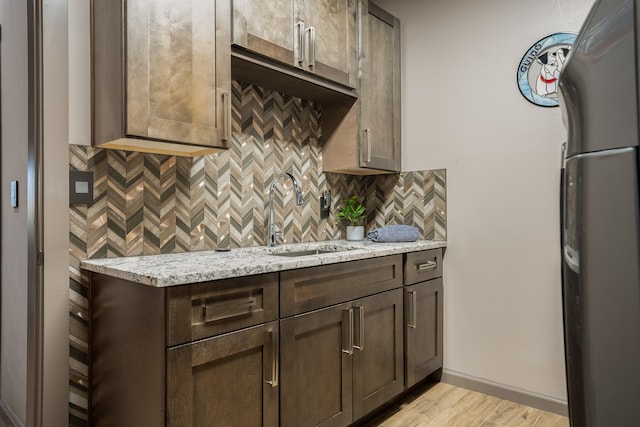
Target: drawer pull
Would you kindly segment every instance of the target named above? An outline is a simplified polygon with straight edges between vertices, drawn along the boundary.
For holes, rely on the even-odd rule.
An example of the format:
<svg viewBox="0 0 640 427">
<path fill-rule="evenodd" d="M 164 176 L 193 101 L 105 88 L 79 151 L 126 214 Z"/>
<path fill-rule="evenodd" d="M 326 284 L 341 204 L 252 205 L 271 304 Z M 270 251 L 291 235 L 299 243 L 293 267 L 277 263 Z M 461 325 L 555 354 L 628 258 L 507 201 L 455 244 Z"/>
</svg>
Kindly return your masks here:
<svg viewBox="0 0 640 427">
<path fill-rule="evenodd" d="M 410 291 L 411 297 L 411 303 L 412 323 L 406 325 L 410 328 L 416 329 L 417 327 L 417 291 Z"/>
<path fill-rule="evenodd" d="M 417 265 L 417 269 L 420 271 L 426 271 L 433 270 L 437 268 L 437 262 L 435 261 L 427 261 L 426 263 L 422 263 Z"/>
<path fill-rule="evenodd" d="M 279 374 L 279 348 L 278 335 L 277 331 L 270 330 L 266 332 L 270 336 L 270 340 L 272 349 L 272 355 L 273 359 L 272 362 L 272 366 L 271 379 L 266 381 L 267 384 L 271 385 L 272 389 L 278 386 Z"/>
<path fill-rule="evenodd" d="M 233 299 L 221 302 L 219 301 L 207 304 L 204 300 L 202 303 L 201 308 L 201 317 L 200 322 L 194 322 L 194 324 L 213 322 L 219 320 L 248 315 L 252 312 L 253 308 L 257 305 L 258 301 L 256 297 L 250 296 L 243 300 Z"/>
</svg>

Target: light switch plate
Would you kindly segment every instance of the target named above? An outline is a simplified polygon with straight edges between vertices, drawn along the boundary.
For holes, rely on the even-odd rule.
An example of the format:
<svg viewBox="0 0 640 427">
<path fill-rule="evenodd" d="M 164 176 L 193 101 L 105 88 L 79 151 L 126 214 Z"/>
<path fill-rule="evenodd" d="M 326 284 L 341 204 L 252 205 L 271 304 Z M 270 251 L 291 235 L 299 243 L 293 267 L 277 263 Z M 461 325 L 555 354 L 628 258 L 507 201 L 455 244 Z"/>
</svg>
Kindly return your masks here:
<svg viewBox="0 0 640 427">
<path fill-rule="evenodd" d="M 69 200 L 71 205 L 80 205 L 84 204 L 89 205 L 93 203 L 93 172 L 89 171 L 70 171 L 69 182 Z"/>
<path fill-rule="evenodd" d="M 11 207 L 16 208 L 18 207 L 18 181 L 13 180 L 15 181 L 11 181 L 10 186 L 10 203 Z"/>
</svg>

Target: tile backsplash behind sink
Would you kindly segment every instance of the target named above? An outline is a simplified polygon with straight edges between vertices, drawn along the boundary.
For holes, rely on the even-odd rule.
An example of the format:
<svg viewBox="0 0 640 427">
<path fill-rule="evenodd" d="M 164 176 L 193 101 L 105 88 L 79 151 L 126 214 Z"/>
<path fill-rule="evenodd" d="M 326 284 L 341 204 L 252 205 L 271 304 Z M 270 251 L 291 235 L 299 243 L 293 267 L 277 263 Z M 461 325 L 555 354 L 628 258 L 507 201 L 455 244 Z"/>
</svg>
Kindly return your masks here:
<svg viewBox="0 0 640 427">
<path fill-rule="evenodd" d="M 288 171 L 298 178 L 304 192 L 304 205 L 297 207 L 284 179 L 275 191 L 275 221 L 283 230 L 284 241 L 291 243 L 344 238 L 344 225 L 335 220 L 336 205 L 353 194 L 366 198 L 367 230 L 387 224 L 409 224 L 420 228 L 422 239 L 446 240 L 446 170 L 422 171 L 369 177 L 322 173 L 321 106 L 311 102 L 240 82 L 233 82 L 233 140 L 229 151 L 195 158 L 188 158 L 99 149 L 70 145 L 70 170 L 94 171 L 94 205 L 70 206 L 70 425 L 87 425 L 88 385 L 88 277 L 79 270 L 79 261 L 89 258 L 128 256 L 204 250 L 219 248 L 265 245 L 269 190 L 272 181 L 281 171 Z M 319 197 L 325 189 L 332 192 L 332 213 L 329 218 L 319 219 Z"/>
</svg>

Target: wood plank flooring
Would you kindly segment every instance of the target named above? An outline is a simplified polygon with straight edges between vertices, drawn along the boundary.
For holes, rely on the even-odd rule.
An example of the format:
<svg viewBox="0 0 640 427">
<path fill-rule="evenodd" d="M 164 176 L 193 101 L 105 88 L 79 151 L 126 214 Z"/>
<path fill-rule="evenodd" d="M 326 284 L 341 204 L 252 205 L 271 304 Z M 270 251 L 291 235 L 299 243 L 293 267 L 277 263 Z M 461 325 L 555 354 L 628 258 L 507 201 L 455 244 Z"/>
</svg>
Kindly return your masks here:
<svg viewBox="0 0 640 427">
<path fill-rule="evenodd" d="M 562 416 L 476 392 L 457 387 L 444 383 L 432 383 L 417 389 L 401 401 L 389 408 L 385 412 L 360 426 L 364 427 L 481 427 L 569 427 L 568 419 Z"/>
<path fill-rule="evenodd" d="M 461 388 L 444 383 L 431 383 L 417 389 L 373 419 L 359 424 L 360 427 L 542 427 L 569 427 L 568 419 L 562 416 Z M 0 408 L 0 427 L 13 427 L 12 423 Z"/>
</svg>

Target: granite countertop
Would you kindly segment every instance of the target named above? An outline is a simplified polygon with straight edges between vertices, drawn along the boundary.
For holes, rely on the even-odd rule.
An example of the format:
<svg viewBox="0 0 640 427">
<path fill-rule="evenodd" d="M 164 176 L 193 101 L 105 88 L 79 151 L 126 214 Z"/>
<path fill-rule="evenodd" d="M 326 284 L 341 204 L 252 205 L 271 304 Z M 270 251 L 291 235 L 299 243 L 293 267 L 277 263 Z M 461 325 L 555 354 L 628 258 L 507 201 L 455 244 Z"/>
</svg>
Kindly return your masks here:
<svg viewBox="0 0 640 427">
<path fill-rule="evenodd" d="M 377 243 L 366 241 L 356 242 L 343 240 L 308 243 L 285 244 L 274 247 L 250 247 L 233 249 L 227 252 L 207 251 L 170 254 L 85 260 L 79 265 L 86 270 L 155 287 L 163 287 L 216 280 L 323 265 L 437 248 L 446 246 L 446 241 L 437 241 L 421 240 L 413 242 L 393 243 Z M 337 251 L 303 256 L 283 256 L 277 254 L 315 249 Z"/>
</svg>

